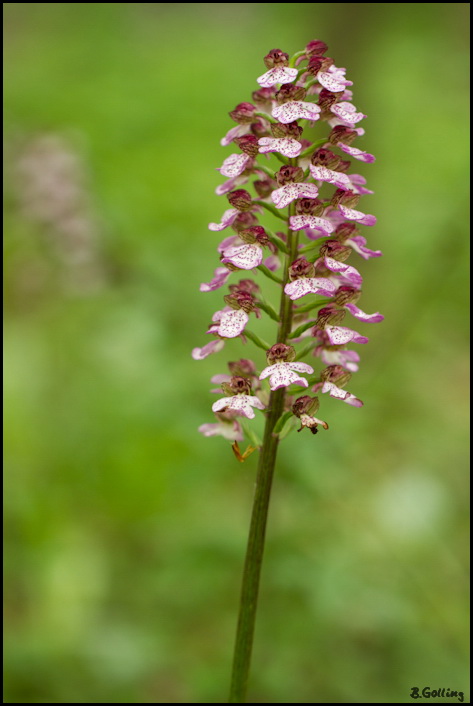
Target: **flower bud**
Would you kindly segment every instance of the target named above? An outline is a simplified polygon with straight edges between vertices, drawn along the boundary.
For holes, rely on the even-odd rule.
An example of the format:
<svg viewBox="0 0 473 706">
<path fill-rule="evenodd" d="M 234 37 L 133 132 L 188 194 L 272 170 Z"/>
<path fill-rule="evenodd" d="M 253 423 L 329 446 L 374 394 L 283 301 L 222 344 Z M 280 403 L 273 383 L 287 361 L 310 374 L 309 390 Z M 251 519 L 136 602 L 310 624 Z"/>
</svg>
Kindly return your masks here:
<svg viewBox="0 0 473 706">
<path fill-rule="evenodd" d="M 263 59 L 265 64 L 268 69 L 270 69 L 276 66 L 287 66 L 289 59 L 289 55 L 281 50 L 279 49 L 272 49 Z"/>
<path fill-rule="evenodd" d="M 322 381 L 326 382 L 330 382 L 335 384 L 340 388 L 347 384 L 352 377 L 351 373 L 346 370 L 340 365 L 331 365 L 322 370 L 320 376 Z"/>
<path fill-rule="evenodd" d="M 250 394 L 251 390 L 251 382 L 248 378 L 240 376 L 232 376 L 230 382 L 226 383 L 222 383 L 221 387 L 224 393 L 228 395 L 245 394 Z"/>
<path fill-rule="evenodd" d="M 248 279 L 241 279 L 237 284 L 233 284 L 229 285 L 229 290 L 233 295 L 238 291 L 244 291 L 252 294 L 256 293 L 260 291 L 260 287 L 252 280 Z"/>
<path fill-rule="evenodd" d="M 306 52 L 308 56 L 316 56 L 323 55 L 327 51 L 328 47 L 323 41 L 319 40 L 311 40 L 306 46 Z"/>
<path fill-rule="evenodd" d="M 271 132 L 274 138 L 283 138 L 288 137 L 296 139 L 299 138 L 303 131 L 303 128 L 297 124 L 297 120 L 287 124 L 281 123 L 271 123 Z"/>
<path fill-rule="evenodd" d="M 323 329 L 328 325 L 337 325 L 341 323 L 345 317 L 346 313 L 345 309 L 338 309 L 332 304 L 319 310 L 319 313 L 315 325 Z"/>
<path fill-rule="evenodd" d="M 267 352 L 267 362 L 269 366 L 278 362 L 292 362 L 295 358 L 296 352 L 293 346 L 289 346 L 281 343 L 277 343 L 270 348 Z"/>
<path fill-rule="evenodd" d="M 253 201 L 251 196 L 249 192 L 243 189 L 237 189 L 227 194 L 227 198 L 231 206 L 239 211 L 243 212 L 248 211 L 252 208 Z"/>
<path fill-rule="evenodd" d="M 340 125 L 336 125 L 332 130 L 328 138 L 329 143 L 336 145 L 340 142 L 344 144 L 350 145 L 359 134 L 353 129 L 346 126 Z M 319 103 L 320 106 L 320 100 Z"/>
<path fill-rule="evenodd" d="M 252 100 L 260 107 L 264 107 L 274 99 L 276 90 L 274 86 L 269 87 L 261 88 L 252 93 Z"/>
<path fill-rule="evenodd" d="M 322 166 L 332 170 L 336 170 L 341 159 L 331 151 L 324 148 L 320 148 L 314 152 L 311 157 L 311 163 L 315 166 Z"/>
<path fill-rule="evenodd" d="M 305 395 L 296 399 L 292 407 L 292 411 L 295 416 L 299 418 L 302 414 L 308 415 L 315 414 L 318 410 L 320 405 L 319 401 L 317 397 L 313 398 L 307 395 Z"/>
<path fill-rule="evenodd" d="M 228 362 L 228 366 L 231 374 L 234 376 L 248 377 L 250 378 L 256 374 L 256 366 L 251 360 L 247 359 L 239 359 L 241 360 Z"/>
<path fill-rule="evenodd" d="M 240 124 L 245 124 L 250 123 L 253 121 L 256 110 L 255 106 L 248 102 L 244 102 L 237 105 L 233 111 L 229 112 L 229 116 L 236 122 Z"/>
<path fill-rule="evenodd" d="M 340 306 L 344 306 L 348 303 L 355 303 L 359 298 L 361 294 L 361 291 L 348 286 L 340 286 L 337 291 L 334 297 L 334 303 Z"/>
<path fill-rule="evenodd" d="M 327 240 L 321 246 L 319 252 L 322 257 L 328 256 L 338 261 L 343 262 L 347 260 L 350 256 L 352 252 L 352 248 L 345 246 L 337 240 Z"/>
<path fill-rule="evenodd" d="M 244 242 L 249 243 L 258 243 L 263 246 L 268 245 L 270 242 L 265 230 L 263 227 L 258 225 L 240 231 L 239 236 Z"/>
<path fill-rule="evenodd" d="M 313 55 L 309 60 L 307 70 L 311 75 L 316 76 L 320 72 L 326 72 L 333 64 L 333 59 L 320 55 Z"/>
<path fill-rule="evenodd" d="M 313 263 L 309 262 L 305 257 L 301 257 L 292 262 L 288 270 L 291 281 L 303 277 L 313 277 L 315 269 Z"/>
<path fill-rule="evenodd" d="M 318 104 L 323 112 L 329 111 L 332 106 L 337 102 L 342 93 L 333 93 L 324 88 L 319 92 L 319 97 Z M 331 117 L 334 117 L 331 113 Z"/>
<path fill-rule="evenodd" d="M 263 179 L 260 179 L 253 182 L 253 185 L 259 197 L 263 199 L 270 196 L 275 187 L 275 181 L 268 177 L 264 177 Z"/>
<path fill-rule="evenodd" d="M 352 165 L 351 164 L 350 160 L 343 160 L 341 158 L 337 167 L 337 171 L 342 173 L 346 173 L 350 167 Z"/>
<path fill-rule="evenodd" d="M 306 89 L 302 86 L 298 86 L 288 83 L 290 84 L 283 84 L 277 93 L 275 97 L 279 104 L 283 104 L 287 102 L 296 101 L 303 101 L 306 95 Z"/>
<path fill-rule="evenodd" d="M 252 226 L 257 224 L 258 220 L 256 216 L 251 212 L 247 211 L 248 212 L 240 212 L 233 222 L 231 228 L 238 233 L 238 232 L 244 229 Z"/>
<path fill-rule="evenodd" d="M 259 154 L 259 150 L 258 139 L 255 135 L 249 134 L 235 139 L 234 141 L 242 151 L 246 154 L 251 157 L 255 157 Z"/>
<path fill-rule="evenodd" d="M 301 167 L 298 167 L 283 165 L 275 175 L 279 187 L 289 183 L 298 182 L 302 182 L 304 178 L 304 172 Z"/>
<path fill-rule="evenodd" d="M 353 208 L 359 203 L 360 195 L 352 191 L 348 190 L 337 189 L 333 195 L 330 202 L 333 207 L 338 207 L 338 205 L 342 204 L 348 208 Z"/>
<path fill-rule="evenodd" d="M 359 228 L 353 223 L 346 223 L 339 224 L 336 229 L 334 234 L 337 240 L 343 243 L 347 239 L 351 238 L 359 233 Z"/>
</svg>

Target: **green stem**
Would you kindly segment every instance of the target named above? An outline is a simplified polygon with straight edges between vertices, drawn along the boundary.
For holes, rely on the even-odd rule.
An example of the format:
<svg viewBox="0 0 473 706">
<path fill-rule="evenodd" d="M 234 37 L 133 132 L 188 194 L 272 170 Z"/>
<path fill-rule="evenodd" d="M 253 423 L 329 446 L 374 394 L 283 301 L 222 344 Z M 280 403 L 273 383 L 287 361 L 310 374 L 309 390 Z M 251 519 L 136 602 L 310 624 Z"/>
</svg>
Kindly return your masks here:
<svg viewBox="0 0 473 706">
<path fill-rule="evenodd" d="M 260 200 L 255 200 L 255 203 L 262 207 L 273 214 L 275 216 L 282 220 L 287 221 L 287 218 L 282 214 L 272 205 L 264 201 Z"/>
<path fill-rule="evenodd" d="M 297 307 L 294 313 L 297 314 L 309 311 L 317 307 L 322 306 L 331 302 L 330 298 L 325 300 L 313 302 L 307 304 L 303 306 Z"/>
<path fill-rule="evenodd" d="M 263 112 L 255 112 L 255 114 L 254 115 L 262 118 L 266 120 L 271 123 L 277 123 L 278 121 L 268 114 Z"/>
<path fill-rule="evenodd" d="M 244 335 L 252 341 L 252 342 L 263 350 L 266 351 L 270 348 L 270 345 L 268 344 L 258 336 L 246 328 L 245 327 Z"/>
<path fill-rule="evenodd" d="M 308 147 L 300 153 L 299 158 L 299 159 L 306 156 L 310 154 L 318 148 L 327 143 L 328 139 L 329 138 L 325 138 L 321 139 L 318 139 L 320 140 L 314 142 Z"/>
<path fill-rule="evenodd" d="M 277 313 L 270 304 L 265 301 L 258 299 L 256 303 L 258 307 L 264 311 L 274 320 L 279 323 L 279 317 Z"/>
<path fill-rule="evenodd" d="M 279 438 L 272 433 L 284 409 L 285 387 L 271 392 L 268 405 L 268 411 L 264 434 L 263 444 L 260 454 L 256 482 L 252 515 L 243 575 L 240 606 L 236 637 L 229 703 L 245 703 L 252 649 L 262 562 L 269 504 Z M 289 265 L 297 256 L 298 234 L 288 229 L 287 243 L 289 252 L 286 256 L 284 276 L 282 287 L 277 343 L 286 343 L 291 327 L 292 315 L 292 302 L 284 293 L 284 286 L 289 280 Z M 292 203 L 289 209 L 289 217 L 295 211 Z"/>
<path fill-rule="evenodd" d="M 282 280 L 264 265 L 258 265 L 256 269 L 260 270 L 264 275 L 270 279 L 271 279 L 279 284 L 281 284 Z"/>
</svg>

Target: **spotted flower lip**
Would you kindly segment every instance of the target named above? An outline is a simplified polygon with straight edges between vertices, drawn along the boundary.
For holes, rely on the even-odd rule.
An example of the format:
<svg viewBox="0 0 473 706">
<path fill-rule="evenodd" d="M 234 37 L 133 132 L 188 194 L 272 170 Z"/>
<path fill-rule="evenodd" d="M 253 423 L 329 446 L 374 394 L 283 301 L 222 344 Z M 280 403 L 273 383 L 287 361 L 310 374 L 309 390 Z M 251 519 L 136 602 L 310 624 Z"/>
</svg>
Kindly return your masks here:
<svg viewBox="0 0 473 706">
<path fill-rule="evenodd" d="M 334 326 L 328 325 L 324 330 L 331 345 L 345 345 L 351 342 L 360 344 L 364 344 L 368 343 L 369 339 L 355 331 L 346 327 Z"/>
<path fill-rule="evenodd" d="M 316 294 L 329 297 L 332 297 L 338 286 L 338 284 L 336 284 L 329 279 L 321 277 L 317 278 L 300 278 L 286 284 L 284 290 L 287 295 L 294 301 L 308 294 Z"/>
<path fill-rule="evenodd" d="M 322 181 L 333 184 L 338 188 L 346 190 L 350 190 L 352 185 L 350 179 L 346 174 L 332 170 L 322 166 L 315 166 L 310 163 L 309 167 L 311 175 L 315 180 Z"/>
<path fill-rule="evenodd" d="M 286 387 L 292 384 L 296 384 L 304 387 L 308 387 L 308 381 L 296 373 L 304 373 L 311 374 L 314 372 L 312 367 L 306 363 L 296 362 L 279 362 L 264 368 L 258 379 L 263 380 L 269 376 L 269 380 L 270 386 L 273 391 L 283 387 Z"/>
<path fill-rule="evenodd" d="M 367 314 L 352 303 L 346 303 L 345 307 L 350 313 L 358 319 L 365 322 L 370 323 L 375 323 L 380 322 L 384 320 L 384 316 L 378 312 L 371 314 Z"/>
<path fill-rule="evenodd" d="M 336 144 L 342 151 L 348 154 L 352 157 L 356 159 L 367 163 L 371 163 L 376 160 L 375 156 L 369 153 L 362 150 L 340 142 Z"/>
<path fill-rule="evenodd" d="M 346 123 L 352 125 L 357 123 L 367 116 L 362 113 L 357 111 L 355 107 L 351 103 L 343 101 L 339 103 L 334 104 L 330 109 L 335 115 Z"/>
<path fill-rule="evenodd" d="M 244 245 L 227 248 L 224 252 L 224 256 L 222 259 L 222 263 L 230 263 L 241 269 L 250 270 L 261 265 L 263 258 L 263 252 L 261 247 L 256 244 L 242 244 Z"/>
<path fill-rule="evenodd" d="M 325 256 L 323 261 L 326 268 L 335 273 L 339 274 L 351 284 L 354 288 L 360 288 L 362 284 L 362 276 L 355 267 L 351 266 L 327 256 Z"/>
<path fill-rule="evenodd" d="M 289 183 L 284 185 L 272 192 L 271 197 L 273 202 L 277 208 L 284 208 L 290 204 L 293 201 L 300 198 L 317 198 L 318 193 L 318 189 L 315 184 L 307 183 Z"/>
<path fill-rule="evenodd" d="M 287 124 L 300 119 L 305 119 L 311 121 L 315 121 L 319 119 L 321 110 L 317 104 L 311 102 L 299 101 L 290 101 L 275 107 L 272 112 L 273 117 L 277 119 L 280 123 Z"/>
<path fill-rule="evenodd" d="M 214 276 L 209 283 L 202 283 L 200 286 L 200 292 L 206 292 L 214 291 L 225 285 L 231 273 L 227 268 L 223 267 L 218 267 L 215 271 Z"/>
<path fill-rule="evenodd" d="M 372 226 L 377 222 L 376 216 L 369 214 L 365 214 L 362 212 L 352 209 L 346 207 L 340 204 L 338 207 L 343 216 L 348 220 L 352 220 L 357 222 L 363 225 Z"/>
<path fill-rule="evenodd" d="M 223 349 L 224 345 L 224 341 L 220 339 L 214 339 L 207 344 L 201 348 L 194 348 L 192 351 L 192 358 L 195 360 L 201 360 L 205 358 L 214 353 L 216 353 Z"/>
<path fill-rule="evenodd" d="M 216 169 L 223 175 L 230 178 L 234 178 L 241 175 L 244 170 L 253 162 L 252 158 L 248 155 L 244 153 L 235 153 L 228 156 L 224 161 L 222 167 Z"/>
<path fill-rule="evenodd" d="M 324 72 L 319 72 L 317 75 L 318 80 L 323 87 L 327 90 L 333 93 L 338 93 L 345 90 L 346 86 L 353 85 L 353 82 L 346 80 L 338 69 L 338 73 Z"/>
<path fill-rule="evenodd" d="M 285 66 L 275 66 L 256 79 L 261 87 L 266 88 L 270 87 L 278 83 L 283 84 L 290 83 L 296 79 L 298 72 L 297 68 L 292 68 Z"/>
<path fill-rule="evenodd" d="M 309 215 L 296 215 L 290 217 L 290 226 L 293 231 L 296 231 L 308 228 L 315 230 L 322 231 L 323 234 L 330 234 L 335 230 L 335 226 L 328 219 Z"/>
<path fill-rule="evenodd" d="M 263 137 L 258 140 L 259 148 L 259 152 L 263 154 L 274 152 L 278 152 L 283 155 L 289 158 L 294 158 L 298 157 L 302 149 L 302 145 L 294 138 L 287 137 L 281 138 L 267 137 Z"/>
<path fill-rule="evenodd" d="M 356 174 L 350 174 L 349 178 L 351 183 L 351 187 L 354 192 L 362 195 L 373 194 L 374 192 L 366 187 L 366 179 L 362 175 Z"/>
<path fill-rule="evenodd" d="M 318 346 L 314 351 L 314 355 L 319 356 L 325 365 L 339 365 L 351 372 L 356 372 L 359 368 L 358 364 L 360 360 L 360 356 L 356 351 L 352 351 L 345 349 L 340 349 L 330 350 L 322 346 Z"/>
<path fill-rule="evenodd" d="M 244 310 L 240 309 L 236 310 L 226 306 L 225 308 L 215 313 L 211 320 L 219 325 L 214 331 L 222 338 L 234 338 L 240 335 L 244 330 L 249 318 L 248 314 Z"/>
<path fill-rule="evenodd" d="M 215 231 L 219 231 L 223 230 L 233 223 L 233 222 L 240 212 L 236 209 L 228 209 L 223 213 L 222 219 L 220 223 L 210 223 L 208 226 L 209 230 Z"/>
<path fill-rule="evenodd" d="M 363 406 L 363 402 L 352 394 L 347 391 L 342 389 L 338 387 L 333 383 L 325 381 L 320 392 L 325 393 L 329 392 L 330 396 L 343 401 L 352 406 L 359 407 Z"/>
<path fill-rule="evenodd" d="M 231 397 L 226 397 L 216 401 L 212 406 L 212 411 L 216 412 L 227 411 L 232 411 L 239 416 L 243 416 L 252 419 L 256 416 L 253 407 L 261 410 L 265 409 L 265 405 L 261 402 L 259 398 L 255 396 L 242 394 L 238 394 Z"/>
<path fill-rule="evenodd" d="M 379 250 L 372 250 L 366 247 L 366 238 L 360 235 L 356 235 L 346 240 L 345 244 L 350 246 L 356 252 L 365 259 L 369 259 L 372 257 L 378 257 L 382 256 L 382 252 Z"/>
</svg>

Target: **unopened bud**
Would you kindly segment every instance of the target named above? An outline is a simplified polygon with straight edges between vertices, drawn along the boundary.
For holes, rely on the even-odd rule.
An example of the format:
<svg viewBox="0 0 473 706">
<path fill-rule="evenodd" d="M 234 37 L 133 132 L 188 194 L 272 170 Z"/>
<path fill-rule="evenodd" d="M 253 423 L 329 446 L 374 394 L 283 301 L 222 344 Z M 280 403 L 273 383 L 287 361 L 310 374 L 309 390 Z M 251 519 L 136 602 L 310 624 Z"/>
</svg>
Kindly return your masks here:
<svg viewBox="0 0 473 706">
<path fill-rule="evenodd" d="M 292 411 L 295 416 L 299 418 L 302 414 L 309 415 L 315 414 L 318 410 L 320 405 L 319 401 L 317 397 L 313 398 L 307 395 L 305 395 L 296 399 L 292 407 Z"/>
<path fill-rule="evenodd" d="M 317 205 L 322 203 L 319 199 L 303 198 L 296 201 L 296 215 L 313 215 Z"/>
<path fill-rule="evenodd" d="M 279 104 L 294 101 L 303 101 L 306 95 L 306 89 L 302 86 L 297 86 L 293 84 L 283 84 L 277 93 L 275 97 Z"/>
<path fill-rule="evenodd" d="M 343 262 L 347 260 L 350 256 L 352 252 L 352 248 L 345 246 L 337 240 L 327 240 L 321 246 L 319 252 L 322 257 L 328 256 L 338 261 Z"/>
<path fill-rule="evenodd" d="M 337 169 L 338 172 L 345 173 L 347 172 L 351 165 L 351 164 L 350 160 L 344 160 L 340 159 Z"/>
<path fill-rule="evenodd" d="M 274 99 L 276 90 L 274 86 L 271 87 L 261 88 L 257 90 L 252 93 L 252 99 L 255 103 L 261 107 L 265 106 L 266 104 Z"/>
<path fill-rule="evenodd" d="M 287 137 L 296 139 L 302 135 L 303 128 L 298 125 L 296 121 L 287 124 L 281 123 L 271 123 L 271 129 L 272 135 L 276 138 L 283 138 Z"/>
<path fill-rule="evenodd" d="M 350 145 L 358 135 L 358 134 L 355 130 L 343 125 L 336 125 L 332 130 L 328 138 L 328 140 L 330 143 L 335 145 L 341 142 L 345 144 Z"/>
<path fill-rule="evenodd" d="M 337 189 L 333 195 L 330 203 L 335 209 L 338 205 L 342 204 L 348 208 L 353 208 L 359 203 L 360 195 L 354 192 L 349 190 Z"/>
<path fill-rule="evenodd" d="M 289 55 L 281 50 L 279 49 L 272 49 L 263 59 L 265 64 L 268 69 L 270 69 L 276 66 L 287 66 L 289 59 Z"/>
<path fill-rule="evenodd" d="M 235 139 L 234 141 L 242 151 L 250 157 L 254 157 L 258 155 L 259 151 L 258 139 L 255 135 L 249 134 Z"/>
<path fill-rule="evenodd" d="M 233 376 L 250 377 L 254 376 L 256 372 L 256 366 L 251 360 L 247 359 L 239 359 L 241 360 L 228 362 L 228 365 L 230 372 Z"/>
<path fill-rule="evenodd" d="M 275 181 L 267 177 L 264 178 L 259 180 L 254 181 L 253 185 L 259 197 L 263 199 L 269 197 L 275 187 Z"/>
<path fill-rule="evenodd" d="M 289 166 L 284 165 L 275 175 L 279 187 L 289 183 L 302 182 L 304 178 L 304 173 L 303 169 L 299 167 Z"/>
<path fill-rule="evenodd" d="M 281 343 L 277 343 L 270 348 L 267 352 L 267 361 L 269 366 L 278 362 L 292 362 L 295 358 L 296 352 L 293 346 L 289 346 Z"/>
<path fill-rule="evenodd" d="M 338 98 L 343 94 L 339 93 L 333 93 L 324 88 L 319 92 L 319 97 L 318 104 L 322 111 L 329 111 L 332 106 L 338 101 Z"/>
<path fill-rule="evenodd" d="M 319 313 L 315 325 L 320 328 L 324 329 L 328 325 L 337 325 L 341 323 L 345 317 L 346 313 L 345 309 L 339 309 L 332 305 L 330 305 L 319 310 Z"/>
<path fill-rule="evenodd" d="M 306 46 L 306 52 L 308 56 L 316 56 L 323 55 L 327 51 L 328 47 L 323 41 L 319 40 L 311 40 Z"/>
<path fill-rule="evenodd" d="M 334 303 L 340 306 L 344 306 L 348 303 L 355 303 L 359 298 L 361 294 L 361 291 L 348 286 L 340 286 L 337 291 L 334 297 Z"/>
<path fill-rule="evenodd" d="M 307 68 L 307 70 L 311 75 L 316 76 L 320 72 L 326 72 L 333 64 L 333 58 L 327 57 L 320 55 L 315 55 L 310 58 Z"/>
<path fill-rule="evenodd" d="M 243 189 L 237 189 L 227 194 L 227 198 L 231 206 L 239 211 L 244 212 L 249 211 L 252 207 L 253 201 L 250 193 Z"/>
<path fill-rule="evenodd" d="M 300 257 L 293 262 L 290 266 L 288 271 L 291 281 L 303 277 L 313 277 L 315 269 L 314 264 L 310 262 L 304 257 Z"/>
<path fill-rule="evenodd" d="M 260 291 L 260 287 L 252 280 L 248 279 L 241 279 L 237 284 L 233 284 L 229 285 L 229 290 L 232 294 L 238 291 L 244 291 L 252 294 L 256 293 Z"/>
<path fill-rule="evenodd" d="M 252 226 L 257 224 L 258 220 L 254 213 L 248 212 L 240 212 L 237 216 L 233 222 L 231 226 L 233 230 L 237 233 L 244 229 Z"/>
<path fill-rule="evenodd" d="M 348 383 L 351 378 L 351 373 L 346 370 L 340 365 L 331 365 L 322 370 L 320 376 L 322 381 L 334 383 L 338 387 L 342 387 Z"/>
<path fill-rule="evenodd" d="M 347 239 L 351 238 L 359 233 L 358 227 L 353 223 L 341 223 L 336 229 L 334 234 L 337 240 L 343 243 Z"/>
<path fill-rule="evenodd" d="M 324 148 L 320 148 L 314 152 L 311 157 L 311 161 L 314 166 L 321 166 L 325 167 L 329 169 L 336 170 L 341 159 L 331 151 Z"/>
<path fill-rule="evenodd" d="M 244 291 L 238 290 L 233 293 L 229 295 L 225 295 L 224 299 L 228 306 L 236 310 L 243 309 L 247 313 L 249 313 L 255 309 L 255 302 L 254 298 L 251 293 Z"/>
<path fill-rule="evenodd" d="M 230 117 L 236 122 L 240 124 L 244 124 L 251 123 L 254 118 L 254 114 L 256 111 L 256 107 L 250 103 L 244 102 L 237 105 L 233 111 L 229 112 Z"/>
<path fill-rule="evenodd" d="M 263 246 L 269 244 L 269 239 L 265 230 L 262 226 L 252 226 L 252 227 L 239 231 L 239 236 L 244 242 L 249 243 L 258 243 Z"/>
</svg>

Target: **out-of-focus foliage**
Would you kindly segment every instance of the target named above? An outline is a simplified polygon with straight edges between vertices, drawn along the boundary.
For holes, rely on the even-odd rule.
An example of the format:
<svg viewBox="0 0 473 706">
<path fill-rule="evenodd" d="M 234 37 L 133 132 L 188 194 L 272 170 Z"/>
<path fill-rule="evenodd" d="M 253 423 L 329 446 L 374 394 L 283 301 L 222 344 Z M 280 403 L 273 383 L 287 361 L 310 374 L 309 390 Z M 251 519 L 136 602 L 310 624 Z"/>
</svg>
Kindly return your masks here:
<svg viewBox="0 0 473 706">
<path fill-rule="evenodd" d="M 189 350 L 208 341 L 204 327 L 221 303 L 222 292 L 198 295 L 198 285 L 213 273 L 219 236 L 206 229 L 225 210 L 226 200 L 213 194 L 222 177 L 214 170 L 232 150 L 218 144 L 232 124 L 226 113 L 248 97 L 265 69 L 261 58 L 274 46 L 293 53 L 315 37 L 328 42 L 330 54 L 354 82 L 356 105 L 368 115 L 363 146 L 377 155 L 377 163 L 363 171 L 375 192 L 366 208 L 380 219 L 368 242 L 385 256 L 365 264 L 364 310 L 384 312 L 383 324 L 359 329 L 372 337 L 349 388 L 366 402 L 360 410 L 323 397 L 320 413 L 330 432 L 291 434 L 281 447 L 269 524 L 251 688 L 253 702 L 408 702 L 412 685 L 467 689 L 466 663 L 467 261 L 466 203 L 468 3 L 176 4 L 147 3 L 5 3 L 6 310 L 5 323 L 6 558 L 6 702 L 192 703 L 225 701 L 256 459 L 238 465 L 226 440 L 201 438 L 196 427 L 211 419 L 208 379 L 225 368 L 225 361 L 251 355 L 261 367 L 263 358 L 233 342 L 221 353 L 201 362 L 192 361 Z"/>
</svg>

